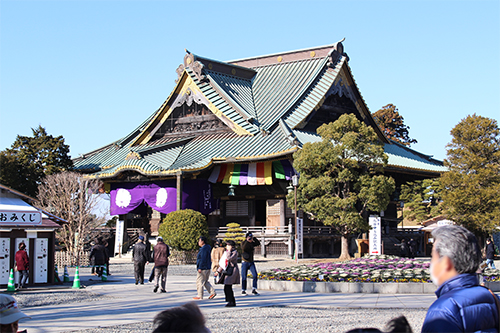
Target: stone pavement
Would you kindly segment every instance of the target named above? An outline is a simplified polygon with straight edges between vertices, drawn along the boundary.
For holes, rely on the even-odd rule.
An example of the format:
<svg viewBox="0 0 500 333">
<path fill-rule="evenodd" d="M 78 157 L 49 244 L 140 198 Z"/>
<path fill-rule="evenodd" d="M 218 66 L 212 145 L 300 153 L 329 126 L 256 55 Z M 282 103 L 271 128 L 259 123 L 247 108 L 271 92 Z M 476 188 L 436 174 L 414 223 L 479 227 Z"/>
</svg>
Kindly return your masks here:
<svg viewBox="0 0 500 333">
<path fill-rule="evenodd" d="M 167 293 L 152 293 L 153 284 L 135 285 L 132 271 L 129 275 L 121 274 L 113 275 L 108 278 L 108 282 L 90 281 L 93 277 L 85 270 L 81 269 L 80 279 L 89 291 L 109 296 L 97 302 L 93 301 L 77 302 L 52 306 L 27 307 L 23 311 L 33 319 L 21 321 L 20 328 L 26 329 L 30 332 L 61 332 L 134 323 L 138 322 L 151 321 L 157 313 L 167 308 L 180 305 L 190 301 L 196 294 L 196 276 L 194 272 L 192 276 L 175 276 L 169 275 L 167 281 Z M 212 300 L 205 299 L 197 303 L 208 318 L 211 313 L 269 306 L 293 306 L 325 308 L 428 308 L 436 298 L 434 294 L 352 294 L 334 293 L 330 294 L 262 291 L 260 296 L 241 296 L 239 286 L 234 286 L 237 308 L 225 308 L 223 286 L 216 284 L 217 297 Z M 44 288 L 45 292 L 52 290 Z"/>
</svg>

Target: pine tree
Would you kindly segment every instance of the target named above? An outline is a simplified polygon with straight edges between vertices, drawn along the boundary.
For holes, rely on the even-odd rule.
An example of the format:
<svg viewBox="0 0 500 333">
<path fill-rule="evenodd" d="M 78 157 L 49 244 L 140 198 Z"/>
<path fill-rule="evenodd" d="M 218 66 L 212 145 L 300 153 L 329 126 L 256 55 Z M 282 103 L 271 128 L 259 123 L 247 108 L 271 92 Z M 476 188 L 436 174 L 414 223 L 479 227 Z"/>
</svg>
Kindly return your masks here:
<svg viewBox="0 0 500 333">
<path fill-rule="evenodd" d="M 402 185 L 400 198 L 404 203 L 403 217 L 409 221 L 421 222 L 438 215 L 441 213 L 439 185 L 439 179 L 426 179 L 407 183 Z"/>
<path fill-rule="evenodd" d="M 410 127 L 404 124 L 404 118 L 400 114 L 396 106 L 392 104 L 389 104 L 372 114 L 377 124 L 388 138 L 401 144 L 409 147 L 413 143 L 417 143 L 417 140 L 410 138 L 409 133 Z"/>
<path fill-rule="evenodd" d="M 46 132 L 45 128 L 39 126 L 38 128 L 32 129 L 33 135 L 32 137 L 18 135 L 15 141 L 10 148 L 0 153 L 0 183 L 22 192 L 28 195 L 35 197 L 37 193 L 39 185 L 44 177 L 50 175 L 64 171 L 71 170 L 73 165 L 69 153 L 69 146 L 65 144 L 63 136 L 54 137 Z"/>
<path fill-rule="evenodd" d="M 370 211 L 377 212 L 385 210 L 390 200 L 390 196 L 394 191 L 395 183 L 392 178 L 384 176 L 382 167 L 387 163 L 387 156 L 384 152 L 383 146 L 373 129 L 361 122 L 352 114 L 343 114 L 335 123 L 324 124 L 316 130 L 322 138 L 322 142 L 306 143 L 301 150 L 294 154 L 294 167 L 300 174 L 299 186 L 297 190 L 297 200 L 298 206 L 315 219 L 334 228 L 340 233 L 342 240 L 341 258 L 346 259 L 350 257 L 348 250 L 348 239 L 353 232 L 365 231 L 370 228 L 365 217 Z M 290 193 L 287 198 L 289 205 L 294 206 L 294 194 Z"/>
<path fill-rule="evenodd" d="M 474 114 L 468 116 L 451 130 L 452 142 L 447 145 L 447 157 L 444 162 L 450 170 L 441 177 L 444 212 L 448 218 L 477 233 L 489 233 L 495 231 L 500 224 L 500 130 L 496 120 Z"/>
</svg>

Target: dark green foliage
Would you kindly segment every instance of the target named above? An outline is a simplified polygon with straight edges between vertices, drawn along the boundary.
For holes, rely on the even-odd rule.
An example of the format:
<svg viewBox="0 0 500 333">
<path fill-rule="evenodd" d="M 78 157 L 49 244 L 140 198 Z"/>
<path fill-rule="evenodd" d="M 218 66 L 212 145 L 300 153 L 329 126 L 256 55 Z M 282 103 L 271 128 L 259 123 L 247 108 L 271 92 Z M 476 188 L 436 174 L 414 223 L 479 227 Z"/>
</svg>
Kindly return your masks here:
<svg viewBox="0 0 500 333">
<path fill-rule="evenodd" d="M 206 217 L 199 212 L 189 209 L 170 212 L 165 218 L 159 228 L 159 235 L 163 237 L 165 243 L 175 249 L 185 251 L 195 250 L 199 248 L 198 243 L 199 237 L 204 236 L 209 238 L 208 227 Z"/>
<path fill-rule="evenodd" d="M 468 229 L 477 233 L 492 233 L 500 224 L 500 130 L 496 120 L 474 114 L 468 116 L 451 130 L 452 142 L 447 145 L 447 157 L 444 162 L 449 169 L 441 178 L 443 203 L 446 216 Z"/>
<path fill-rule="evenodd" d="M 361 122 L 352 114 L 345 114 L 333 123 L 321 125 L 317 132 L 322 138 L 321 142 L 304 144 L 303 149 L 294 154 L 294 167 L 300 174 L 300 182 L 297 194 L 297 205 L 315 219 L 335 228 L 343 236 L 342 257 L 348 257 L 347 238 L 351 233 L 369 230 L 369 224 L 362 215 L 371 211 L 376 212 L 386 209 L 395 187 L 394 179 L 382 175 L 383 167 L 388 161 L 382 145 L 373 129 Z M 288 195 L 287 201 L 291 208 L 294 204 L 294 197 L 293 192 Z"/>
<path fill-rule="evenodd" d="M 409 147 L 413 143 L 417 143 L 417 140 L 413 139 L 409 137 L 409 131 L 410 127 L 404 124 L 404 118 L 400 115 L 398 110 L 395 105 L 389 104 L 374 113 L 373 112 L 373 117 L 377 124 L 388 138 L 401 144 Z"/>
<path fill-rule="evenodd" d="M 18 136 L 10 148 L 0 152 L 0 183 L 22 192 L 28 195 L 35 197 L 37 193 L 38 187 L 43 177 L 64 171 L 71 170 L 73 165 L 69 155 L 69 146 L 65 144 L 62 136 L 55 137 L 47 134 L 46 129 L 40 126 L 33 130 L 33 137 L 23 136 Z"/>
<path fill-rule="evenodd" d="M 427 179 L 407 183 L 402 185 L 400 198 L 404 203 L 403 217 L 408 220 L 411 221 L 421 222 L 436 216 L 440 214 L 441 212 L 439 184 L 439 179 Z"/>
<path fill-rule="evenodd" d="M 116 224 L 118 220 L 118 216 L 113 216 L 111 219 L 107 220 L 106 224 L 105 225 L 106 227 L 110 227 L 112 228 L 116 227 Z"/>
</svg>

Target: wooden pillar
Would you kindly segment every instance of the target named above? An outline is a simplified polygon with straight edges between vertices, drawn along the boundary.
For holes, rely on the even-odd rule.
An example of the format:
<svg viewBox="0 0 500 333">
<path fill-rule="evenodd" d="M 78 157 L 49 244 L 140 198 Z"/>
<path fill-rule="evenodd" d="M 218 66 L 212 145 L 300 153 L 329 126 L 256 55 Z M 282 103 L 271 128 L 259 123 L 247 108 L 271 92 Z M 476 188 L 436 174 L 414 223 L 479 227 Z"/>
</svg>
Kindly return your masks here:
<svg viewBox="0 0 500 333">
<path fill-rule="evenodd" d="M 176 175 L 177 177 L 176 187 L 177 193 L 177 201 L 176 210 L 182 210 L 182 190 L 183 186 L 182 179 L 182 171 L 178 171 Z"/>
<path fill-rule="evenodd" d="M 279 225 L 283 227 L 286 226 L 286 203 L 285 199 L 280 199 L 280 223 Z"/>
</svg>

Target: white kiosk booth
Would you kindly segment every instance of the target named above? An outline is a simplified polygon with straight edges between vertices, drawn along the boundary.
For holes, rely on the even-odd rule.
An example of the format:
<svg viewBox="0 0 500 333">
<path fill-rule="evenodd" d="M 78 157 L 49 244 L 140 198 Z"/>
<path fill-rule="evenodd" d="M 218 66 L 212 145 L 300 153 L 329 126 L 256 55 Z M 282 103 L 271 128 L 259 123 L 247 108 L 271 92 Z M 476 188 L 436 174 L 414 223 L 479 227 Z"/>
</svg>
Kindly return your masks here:
<svg viewBox="0 0 500 333">
<path fill-rule="evenodd" d="M 61 227 L 57 222 L 64 223 L 65 221 L 40 210 L 29 204 L 36 200 L 30 197 L 10 188 L 0 184 L 0 287 L 7 286 L 11 269 L 14 268 L 15 254 L 18 250 L 18 246 L 22 242 L 26 243 L 26 248 L 29 258 L 29 276 L 28 285 L 45 284 L 50 284 L 54 283 L 55 275 L 54 259 L 55 255 L 55 230 Z M 16 271 L 15 281 L 18 282 L 18 276 Z"/>
</svg>

